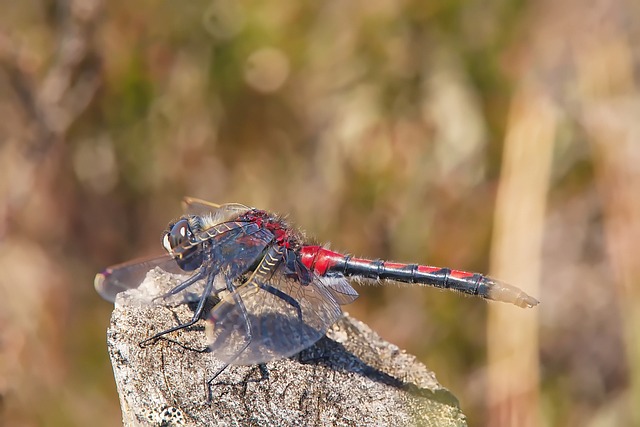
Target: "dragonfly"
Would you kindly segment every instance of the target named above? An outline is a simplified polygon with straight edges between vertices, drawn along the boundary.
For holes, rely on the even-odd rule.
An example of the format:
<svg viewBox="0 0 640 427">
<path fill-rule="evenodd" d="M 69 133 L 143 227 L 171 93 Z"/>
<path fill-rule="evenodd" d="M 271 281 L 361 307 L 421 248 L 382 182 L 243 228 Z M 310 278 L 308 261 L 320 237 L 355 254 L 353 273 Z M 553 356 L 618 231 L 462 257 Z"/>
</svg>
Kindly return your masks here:
<svg viewBox="0 0 640 427">
<path fill-rule="evenodd" d="M 303 233 L 276 214 L 236 203 L 220 205 L 193 198 L 184 198 L 185 214 L 169 224 L 162 237 L 162 243 L 166 253 L 160 257 L 125 263 L 108 268 L 96 276 L 95 289 L 105 299 L 114 303 L 117 295 L 128 290 L 138 290 L 149 272 L 155 269 L 183 275 L 175 286 L 162 294 L 148 300 L 153 304 L 167 304 L 181 295 L 190 295 L 183 300 L 196 304 L 191 320 L 157 333 L 143 342 L 150 342 L 171 333 L 191 326 L 203 318 L 210 322 L 207 332 L 210 349 L 224 365 L 215 373 L 214 378 L 230 365 L 256 365 L 294 355 L 316 343 L 342 315 L 341 307 L 356 300 L 359 295 L 351 285 L 352 280 L 378 283 L 391 281 L 422 285 L 452 290 L 486 299 L 511 303 L 524 308 L 534 307 L 540 302 L 518 288 L 481 274 L 445 268 L 359 258 L 331 250 L 322 245 L 310 243 Z"/>
</svg>

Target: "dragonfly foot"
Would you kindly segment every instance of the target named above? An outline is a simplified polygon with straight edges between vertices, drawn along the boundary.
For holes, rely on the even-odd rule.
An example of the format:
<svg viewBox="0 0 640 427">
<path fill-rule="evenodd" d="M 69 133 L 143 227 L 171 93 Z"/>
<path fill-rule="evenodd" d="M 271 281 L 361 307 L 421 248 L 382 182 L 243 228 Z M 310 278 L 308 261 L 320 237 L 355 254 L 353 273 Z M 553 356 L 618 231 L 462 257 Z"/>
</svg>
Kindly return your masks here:
<svg viewBox="0 0 640 427">
<path fill-rule="evenodd" d="M 225 363 L 221 368 L 216 371 L 212 378 L 207 381 L 207 404 L 211 404 L 213 400 L 213 396 L 212 383 L 229 365 L 228 363 Z"/>
</svg>

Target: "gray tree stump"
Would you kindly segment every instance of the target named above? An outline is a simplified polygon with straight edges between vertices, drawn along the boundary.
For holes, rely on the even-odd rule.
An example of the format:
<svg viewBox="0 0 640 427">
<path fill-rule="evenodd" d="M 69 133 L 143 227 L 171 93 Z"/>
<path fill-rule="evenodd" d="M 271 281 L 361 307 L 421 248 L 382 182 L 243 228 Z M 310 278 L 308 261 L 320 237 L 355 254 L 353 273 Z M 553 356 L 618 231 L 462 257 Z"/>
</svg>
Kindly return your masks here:
<svg viewBox="0 0 640 427">
<path fill-rule="evenodd" d="M 383 340 L 363 323 L 346 316 L 331 327 L 326 336 L 313 346 L 290 358 L 269 363 L 266 369 L 255 366 L 230 366 L 207 387 L 207 382 L 222 364 L 207 347 L 203 321 L 193 327 L 170 334 L 153 344 L 141 346 L 140 342 L 157 332 L 190 319 L 192 312 L 187 304 L 171 307 L 131 304 L 129 291 L 118 296 L 108 332 L 108 347 L 121 404 L 124 426 L 417 426 L 466 426 L 466 421 L 455 397 L 437 382 L 434 374 L 412 356 Z M 171 279 L 169 275 L 151 271 L 145 282 L 153 281 L 161 289 Z"/>
</svg>

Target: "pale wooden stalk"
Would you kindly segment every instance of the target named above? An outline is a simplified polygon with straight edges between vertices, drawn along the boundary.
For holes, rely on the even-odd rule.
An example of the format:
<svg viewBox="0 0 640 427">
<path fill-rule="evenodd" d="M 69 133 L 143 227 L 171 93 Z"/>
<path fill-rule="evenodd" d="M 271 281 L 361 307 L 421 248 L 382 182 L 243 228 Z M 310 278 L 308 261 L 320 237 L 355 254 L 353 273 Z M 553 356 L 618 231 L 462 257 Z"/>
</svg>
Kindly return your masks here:
<svg viewBox="0 0 640 427">
<path fill-rule="evenodd" d="M 541 256 L 544 224 L 554 137 L 556 130 L 556 118 L 553 106 L 539 88 L 523 85 L 516 94 L 512 104 L 504 150 L 500 183 L 497 196 L 491 262 L 492 275 L 516 285 L 531 295 L 538 296 L 541 265 Z M 488 333 L 488 426 L 538 426 L 539 366 L 537 329 L 538 310 L 544 307 L 543 300 L 541 306 L 527 310 L 501 304 L 492 304 L 489 310 Z"/>
</svg>

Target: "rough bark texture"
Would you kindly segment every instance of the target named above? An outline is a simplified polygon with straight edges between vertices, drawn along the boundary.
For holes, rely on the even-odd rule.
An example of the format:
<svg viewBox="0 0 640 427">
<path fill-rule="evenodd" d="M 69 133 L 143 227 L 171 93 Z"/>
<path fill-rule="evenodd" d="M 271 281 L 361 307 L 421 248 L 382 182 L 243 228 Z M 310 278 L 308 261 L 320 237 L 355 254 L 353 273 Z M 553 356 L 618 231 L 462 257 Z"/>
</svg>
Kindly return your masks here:
<svg viewBox="0 0 640 427">
<path fill-rule="evenodd" d="M 189 319 L 192 314 L 187 304 L 168 307 L 130 303 L 128 293 L 119 294 L 108 333 L 108 346 L 121 403 L 124 425 L 187 426 L 205 425 L 220 426 L 416 426 L 465 426 L 466 421 L 454 396 L 438 384 L 433 373 L 413 357 L 384 341 L 360 321 L 345 317 L 336 323 L 318 343 L 293 357 L 268 363 L 265 369 L 258 366 L 231 366 L 214 380 L 209 390 L 207 382 L 221 364 L 207 348 L 203 321 L 193 327 L 171 334 L 151 345 L 141 346 L 140 342 L 154 333 Z M 151 273 L 146 279 L 157 283 L 171 278 Z M 210 392 L 211 404 L 206 400 Z"/>
</svg>

